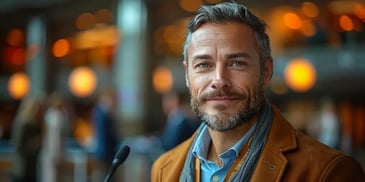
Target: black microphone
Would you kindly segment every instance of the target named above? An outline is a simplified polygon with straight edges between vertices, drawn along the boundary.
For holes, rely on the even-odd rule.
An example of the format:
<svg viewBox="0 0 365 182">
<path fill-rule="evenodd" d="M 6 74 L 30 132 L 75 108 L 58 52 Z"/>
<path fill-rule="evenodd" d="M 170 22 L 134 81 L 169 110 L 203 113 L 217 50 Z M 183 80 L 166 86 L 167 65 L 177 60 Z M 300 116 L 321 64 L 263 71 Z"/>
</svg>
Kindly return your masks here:
<svg viewBox="0 0 365 182">
<path fill-rule="evenodd" d="M 104 182 L 109 182 L 109 181 L 117 168 L 125 161 L 128 156 L 130 151 L 130 147 L 128 145 L 124 145 L 126 146 L 121 147 L 114 157 L 113 162 L 112 160 L 112 165 L 104 180 Z"/>
</svg>

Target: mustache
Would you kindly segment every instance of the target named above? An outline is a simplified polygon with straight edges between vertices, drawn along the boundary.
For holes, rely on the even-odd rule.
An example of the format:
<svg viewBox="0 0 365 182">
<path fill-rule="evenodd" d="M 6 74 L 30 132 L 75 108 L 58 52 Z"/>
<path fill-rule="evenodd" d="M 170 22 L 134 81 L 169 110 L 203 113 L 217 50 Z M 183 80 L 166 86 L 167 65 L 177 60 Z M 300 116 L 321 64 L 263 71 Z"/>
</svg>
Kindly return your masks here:
<svg viewBox="0 0 365 182">
<path fill-rule="evenodd" d="M 243 98 L 246 96 L 242 94 L 234 91 L 217 90 L 213 90 L 215 91 L 211 91 L 204 93 L 202 93 L 199 98 L 199 100 L 206 100 L 211 99 L 217 97 L 221 97 L 238 98 Z"/>
</svg>

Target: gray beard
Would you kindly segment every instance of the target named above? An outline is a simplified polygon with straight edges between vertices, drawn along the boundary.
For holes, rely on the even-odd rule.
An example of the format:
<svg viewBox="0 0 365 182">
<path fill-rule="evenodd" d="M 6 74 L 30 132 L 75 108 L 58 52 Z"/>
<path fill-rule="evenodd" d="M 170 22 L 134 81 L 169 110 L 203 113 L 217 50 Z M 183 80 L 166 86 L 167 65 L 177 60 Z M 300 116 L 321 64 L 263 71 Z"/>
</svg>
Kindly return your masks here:
<svg viewBox="0 0 365 182">
<path fill-rule="evenodd" d="M 247 109 L 241 108 L 239 112 L 234 115 L 232 115 L 228 116 L 224 111 L 225 107 L 223 106 L 216 108 L 221 111 L 223 111 L 216 115 L 210 115 L 204 112 L 203 112 L 199 109 L 201 104 L 203 103 L 197 99 L 193 99 L 191 100 L 191 104 L 193 112 L 194 112 L 199 120 L 204 123 L 210 128 L 217 131 L 225 131 L 233 129 L 241 125 L 250 121 L 255 114 L 259 112 L 260 107 L 261 108 L 264 98 L 263 94 L 260 94 L 249 104 Z"/>
</svg>

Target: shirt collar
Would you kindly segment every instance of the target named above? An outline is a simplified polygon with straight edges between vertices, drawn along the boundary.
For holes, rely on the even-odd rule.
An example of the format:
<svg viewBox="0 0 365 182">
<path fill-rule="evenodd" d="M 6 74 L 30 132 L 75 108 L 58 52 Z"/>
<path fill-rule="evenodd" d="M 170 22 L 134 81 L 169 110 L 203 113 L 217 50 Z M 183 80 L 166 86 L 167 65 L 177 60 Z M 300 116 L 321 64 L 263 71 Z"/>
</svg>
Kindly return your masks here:
<svg viewBox="0 0 365 182">
<path fill-rule="evenodd" d="M 197 136 L 197 138 L 192 151 L 193 155 L 201 160 L 206 160 L 210 143 L 211 142 L 211 138 L 209 134 L 207 125 L 204 125 L 201 131 Z M 251 136 L 255 130 L 256 126 L 256 122 L 248 131 L 236 144 L 226 151 L 220 154 L 219 156 L 220 158 L 224 158 L 228 155 L 233 152 L 235 154 L 235 158 L 237 158 L 241 150 Z"/>
<path fill-rule="evenodd" d="M 201 160 L 205 160 L 205 159 L 207 155 L 211 139 L 209 134 L 207 126 L 204 124 L 202 129 L 200 133 L 198 133 L 195 144 L 192 151 L 193 155 Z"/>
</svg>

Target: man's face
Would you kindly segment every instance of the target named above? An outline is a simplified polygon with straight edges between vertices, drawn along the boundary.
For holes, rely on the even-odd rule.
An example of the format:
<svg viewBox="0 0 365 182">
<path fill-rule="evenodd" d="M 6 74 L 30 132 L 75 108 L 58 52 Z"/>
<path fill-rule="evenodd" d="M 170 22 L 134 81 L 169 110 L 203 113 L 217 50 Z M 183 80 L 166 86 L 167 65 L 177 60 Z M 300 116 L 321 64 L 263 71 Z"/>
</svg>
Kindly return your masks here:
<svg viewBox="0 0 365 182">
<path fill-rule="evenodd" d="M 248 26 L 237 23 L 226 23 L 222 24 L 208 23 L 202 26 L 192 34 L 190 45 L 188 49 L 188 60 L 184 64 L 186 75 L 186 83 L 190 90 L 191 96 L 191 104 L 196 115 L 211 128 L 218 131 L 225 131 L 236 127 L 250 120 L 253 115 L 257 113 L 263 98 L 263 89 L 269 82 L 271 78 L 272 68 L 272 60 L 268 60 L 263 71 L 260 67 L 260 62 L 258 49 L 255 43 L 255 39 L 254 32 Z"/>
</svg>

